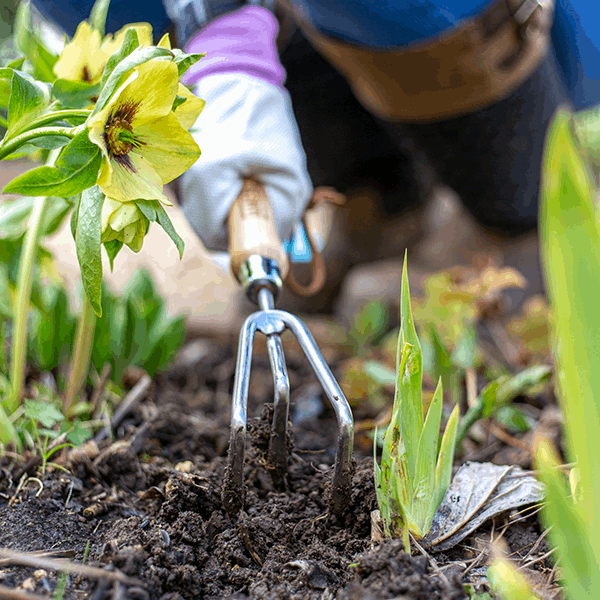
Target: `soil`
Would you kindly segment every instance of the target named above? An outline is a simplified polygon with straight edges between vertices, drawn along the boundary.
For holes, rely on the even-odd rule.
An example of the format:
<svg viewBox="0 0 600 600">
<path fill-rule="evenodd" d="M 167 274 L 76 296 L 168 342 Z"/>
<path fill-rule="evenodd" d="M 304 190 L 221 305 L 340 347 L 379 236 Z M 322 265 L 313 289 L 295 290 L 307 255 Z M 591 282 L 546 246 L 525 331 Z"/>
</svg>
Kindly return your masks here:
<svg viewBox="0 0 600 600">
<path fill-rule="evenodd" d="M 344 515 L 330 515 L 326 500 L 334 456 L 337 427 L 334 414 L 317 392 L 316 380 L 305 360 L 291 347 L 286 349 L 293 401 L 288 472 L 281 491 L 274 487 L 264 467 L 268 436 L 272 382 L 264 347 L 256 350 L 250 385 L 245 475 L 247 488 L 245 510 L 234 520 L 223 511 L 220 494 L 228 444 L 231 393 L 235 363 L 235 343 L 206 341 L 204 351 L 193 361 L 174 366 L 169 373 L 158 377 L 150 394 L 131 412 L 109 439 L 63 454 L 64 470 L 48 468 L 43 475 L 34 460 L 25 466 L 7 456 L 0 459 L 0 548 L 41 552 L 121 572 L 140 581 L 135 585 L 96 580 L 71 574 L 66 580 L 52 571 L 12 566 L 0 559 L 0 586 L 21 588 L 50 598 L 58 585 L 66 584 L 63 598 L 180 600 L 192 598 L 362 600 L 396 598 L 404 600 L 458 600 L 467 597 L 462 583 L 476 581 L 486 561 L 472 562 L 481 552 L 475 538 L 445 554 L 428 556 L 404 554 L 400 540 L 371 543 L 371 511 L 376 508 L 371 451 L 357 446 L 351 496 Z M 535 516 L 508 530 L 506 540 L 513 551 L 533 546 L 541 532 Z M 549 562 L 540 561 L 535 568 L 550 570 Z M 460 577 L 469 563 L 472 568 L 464 582 Z M 543 554 L 544 541 L 536 549 Z"/>
</svg>

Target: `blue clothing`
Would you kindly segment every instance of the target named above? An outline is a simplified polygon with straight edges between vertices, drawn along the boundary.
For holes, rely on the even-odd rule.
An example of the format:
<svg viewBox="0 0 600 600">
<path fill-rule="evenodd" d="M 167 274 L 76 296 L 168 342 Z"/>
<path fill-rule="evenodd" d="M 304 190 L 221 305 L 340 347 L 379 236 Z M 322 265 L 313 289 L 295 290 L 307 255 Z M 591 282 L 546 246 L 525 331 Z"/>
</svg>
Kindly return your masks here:
<svg viewBox="0 0 600 600">
<path fill-rule="evenodd" d="M 489 0 L 373 0 L 342 2 L 338 0 L 291 0 L 322 33 L 350 42 L 383 49 L 401 46 L 433 36 L 449 28 L 462 19 L 474 16 L 489 4 Z M 557 0 L 555 22 L 552 31 L 553 51 L 559 67 L 559 73 L 575 109 L 583 109 L 600 102 L 600 2 L 587 0 Z M 111 0 L 106 27 L 110 34 L 128 23 L 142 21 L 151 22 L 157 40 L 171 25 L 161 0 L 149 0 L 142 4 L 124 0 Z M 70 36 L 74 34 L 77 24 L 88 17 L 95 0 L 35 0 L 35 4 L 45 15 L 61 25 Z"/>
<path fill-rule="evenodd" d="M 152 25 L 154 36 L 157 42 L 172 24 L 160 0 L 149 0 L 140 3 L 129 0 L 111 0 L 107 16 L 106 27 L 106 33 L 114 33 L 127 24 L 138 22 L 147 22 Z M 35 5 L 45 17 L 55 22 L 71 37 L 75 34 L 76 28 L 81 21 L 87 20 L 96 0 L 32 0 Z"/>
<path fill-rule="evenodd" d="M 443 0 L 436 2 L 429 0 L 382 0 L 341 2 L 334 0 L 292 0 L 300 10 L 320 32 L 350 42 L 377 48 L 396 48 L 434 36 L 456 24 L 459 20 L 477 15 L 489 4 L 489 0 Z M 554 25 L 552 31 L 553 49 L 569 98 L 577 110 L 589 107 L 600 102 L 600 2 L 587 0 L 557 0 Z"/>
</svg>

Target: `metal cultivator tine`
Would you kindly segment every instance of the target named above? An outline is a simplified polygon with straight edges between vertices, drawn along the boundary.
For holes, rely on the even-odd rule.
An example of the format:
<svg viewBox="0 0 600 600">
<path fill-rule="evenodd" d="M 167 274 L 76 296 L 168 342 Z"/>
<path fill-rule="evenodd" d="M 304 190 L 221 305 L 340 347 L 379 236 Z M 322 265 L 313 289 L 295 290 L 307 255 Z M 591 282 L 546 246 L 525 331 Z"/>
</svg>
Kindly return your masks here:
<svg viewBox="0 0 600 600">
<path fill-rule="evenodd" d="M 257 312 L 248 317 L 242 328 L 239 341 L 236 374 L 234 384 L 229 456 L 229 460 L 222 493 L 223 503 L 229 515 L 235 516 L 243 506 L 245 494 L 243 479 L 247 414 L 246 409 L 252 354 L 252 344 L 255 332 L 259 330 L 266 335 L 275 388 L 275 403 L 267 466 L 275 482 L 282 481 L 285 474 L 287 461 L 286 440 L 287 419 L 289 407 L 289 384 L 280 335 L 286 328 L 294 334 L 308 359 L 335 411 L 339 429 L 335 465 L 331 490 L 330 507 L 333 513 L 340 513 L 348 501 L 351 476 L 353 437 L 353 418 L 348 404 L 309 331 L 301 320 L 285 311 L 270 309 Z"/>
</svg>

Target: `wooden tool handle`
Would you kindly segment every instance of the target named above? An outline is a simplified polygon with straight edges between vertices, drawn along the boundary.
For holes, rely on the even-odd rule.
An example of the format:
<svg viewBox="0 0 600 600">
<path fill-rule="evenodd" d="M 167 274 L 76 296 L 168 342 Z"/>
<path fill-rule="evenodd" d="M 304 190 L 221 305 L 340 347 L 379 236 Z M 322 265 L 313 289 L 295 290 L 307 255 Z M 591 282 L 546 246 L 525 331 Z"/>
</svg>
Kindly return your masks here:
<svg viewBox="0 0 600 600">
<path fill-rule="evenodd" d="M 242 189 L 231 209 L 228 220 L 231 268 L 233 274 L 239 281 L 239 272 L 242 265 L 251 255 L 259 255 L 276 261 L 281 278 L 285 279 L 289 269 L 289 261 L 277 231 L 272 208 L 264 189 L 259 183 L 252 179 L 246 178 L 243 183 Z"/>
</svg>

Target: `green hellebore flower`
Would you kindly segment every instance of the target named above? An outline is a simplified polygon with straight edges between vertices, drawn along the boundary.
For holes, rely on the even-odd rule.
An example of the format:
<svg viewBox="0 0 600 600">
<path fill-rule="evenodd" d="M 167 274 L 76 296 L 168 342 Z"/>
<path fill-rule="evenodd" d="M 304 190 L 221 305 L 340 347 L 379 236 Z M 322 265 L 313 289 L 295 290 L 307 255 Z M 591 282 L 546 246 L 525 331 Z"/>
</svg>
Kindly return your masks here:
<svg viewBox="0 0 600 600">
<path fill-rule="evenodd" d="M 137 253 L 142 247 L 144 238 L 149 228 L 150 222 L 143 214 L 134 202 L 121 202 L 106 196 L 102 208 L 102 224 L 101 243 L 117 240 L 125 244 L 132 250 Z"/>
<path fill-rule="evenodd" d="M 155 59 L 147 62 L 134 69 L 106 106 L 98 113 L 88 120 L 89 139 L 100 148 L 104 156 L 97 183 L 106 196 L 124 203 L 136 199 L 159 200 L 167 205 L 171 205 L 163 191 L 163 186 L 185 172 L 200 157 L 200 150 L 192 136 L 182 125 L 179 118 L 172 110 L 179 86 L 177 65 L 173 61 Z M 202 107 L 198 105 L 198 114 Z"/>
</svg>

